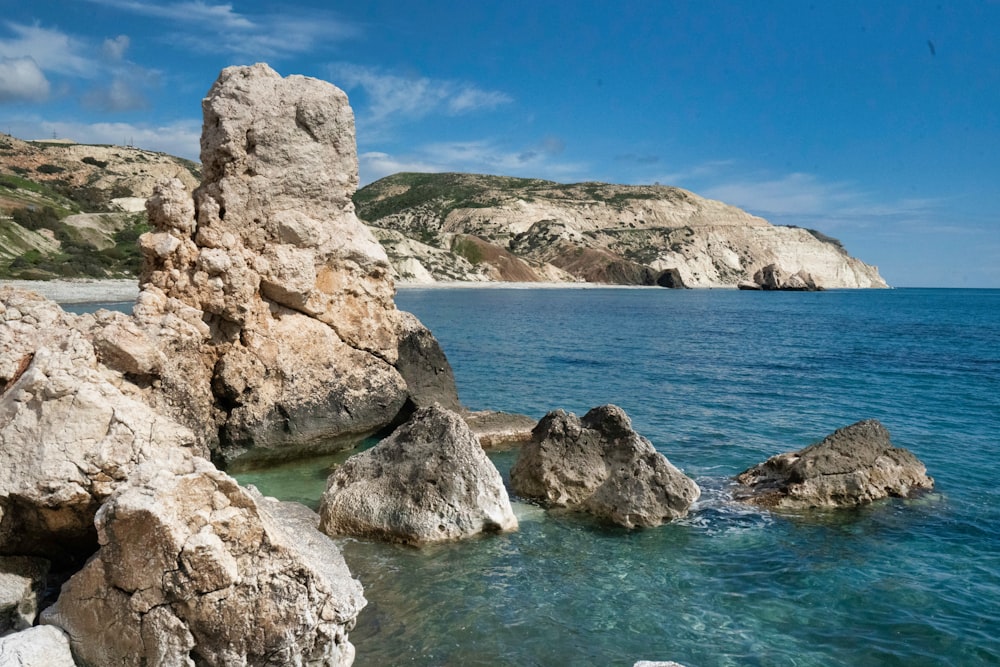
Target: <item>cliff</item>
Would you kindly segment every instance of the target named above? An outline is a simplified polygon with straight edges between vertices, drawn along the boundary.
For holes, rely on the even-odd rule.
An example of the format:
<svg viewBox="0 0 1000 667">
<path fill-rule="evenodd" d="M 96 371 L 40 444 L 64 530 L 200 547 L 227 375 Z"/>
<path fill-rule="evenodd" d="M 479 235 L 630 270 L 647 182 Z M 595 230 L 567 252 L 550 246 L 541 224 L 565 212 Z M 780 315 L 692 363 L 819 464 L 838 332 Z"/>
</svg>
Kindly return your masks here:
<svg viewBox="0 0 1000 667">
<path fill-rule="evenodd" d="M 697 287 L 732 287 L 751 280 L 760 269 L 772 265 L 789 274 L 808 273 L 819 288 L 857 288 L 888 287 L 876 268 L 852 257 L 838 241 L 813 230 L 773 225 L 738 208 L 675 187 L 614 185 L 599 183 L 562 184 L 542 180 L 468 174 L 426 174 L 404 173 L 386 177 L 359 190 L 354 198 L 359 217 L 371 225 L 390 257 L 399 280 L 420 283 L 447 280 L 478 281 L 567 281 Z"/>
</svg>

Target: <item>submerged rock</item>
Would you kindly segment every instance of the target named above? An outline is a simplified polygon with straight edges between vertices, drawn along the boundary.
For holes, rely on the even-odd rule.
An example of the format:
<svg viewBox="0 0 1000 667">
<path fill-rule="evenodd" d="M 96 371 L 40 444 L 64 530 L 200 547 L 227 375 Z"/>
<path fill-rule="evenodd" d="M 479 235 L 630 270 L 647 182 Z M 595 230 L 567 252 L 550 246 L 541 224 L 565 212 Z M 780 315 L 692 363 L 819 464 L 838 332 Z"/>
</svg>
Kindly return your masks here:
<svg viewBox="0 0 1000 667">
<path fill-rule="evenodd" d="M 765 507 L 786 508 L 827 508 L 856 506 L 887 497 L 906 497 L 916 491 L 933 488 L 933 479 L 927 476 L 925 467 L 909 450 L 892 446 L 888 430 L 878 420 L 865 420 L 837 430 L 820 442 L 798 451 L 776 455 L 738 475 L 736 479 L 740 486 L 733 492 L 736 499 Z"/>
<path fill-rule="evenodd" d="M 96 518 L 101 547 L 93 559 L 64 585 L 57 603 L 43 613 L 43 622 L 63 628 L 72 639 L 73 653 L 86 664 L 103 665 L 288 665 L 293 664 L 350 665 L 355 652 L 346 635 L 365 602 L 360 584 L 351 578 L 338 548 L 327 538 L 296 522 L 287 527 L 271 514 L 270 506 L 204 460 L 174 449 L 167 457 L 142 464 L 103 506 Z"/>
<path fill-rule="evenodd" d="M 538 420 L 525 415 L 494 411 L 467 412 L 464 416 L 466 422 L 477 438 L 484 449 L 492 451 L 517 448 L 530 441 L 532 431 Z"/>
<path fill-rule="evenodd" d="M 320 530 L 330 535 L 351 535 L 414 544 L 455 540 L 480 533 L 517 530 L 517 524 L 502 478 L 461 416 L 436 405 L 418 410 L 410 420 L 373 448 L 352 456 L 330 476 L 320 507 Z"/>
<path fill-rule="evenodd" d="M 655 526 L 685 515 L 689 507 L 701 495 L 698 486 L 655 450 L 651 443 L 632 429 L 631 421 L 622 409 L 612 404 L 591 409 L 582 419 L 561 410 L 552 411 L 540 421 L 533 432 L 531 442 L 524 446 L 511 472 L 511 481 L 514 492 L 523 497 L 542 500 L 550 506 L 581 510 L 626 527 Z"/>
</svg>

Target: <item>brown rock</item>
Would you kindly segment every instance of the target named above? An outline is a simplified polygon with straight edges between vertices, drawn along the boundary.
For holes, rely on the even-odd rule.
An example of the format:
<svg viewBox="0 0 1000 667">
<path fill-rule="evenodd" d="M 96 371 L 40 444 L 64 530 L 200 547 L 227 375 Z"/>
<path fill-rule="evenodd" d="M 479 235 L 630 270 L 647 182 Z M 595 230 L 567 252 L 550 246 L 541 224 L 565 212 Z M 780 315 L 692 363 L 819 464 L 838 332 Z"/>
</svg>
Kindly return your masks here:
<svg viewBox="0 0 1000 667">
<path fill-rule="evenodd" d="M 907 449 L 893 447 L 887 430 L 878 420 L 865 420 L 837 430 L 822 441 L 795 452 L 780 454 L 741 473 L 736 479 L 741 486 L 733 493 L 738 500 L 762 506 L 779 508 L 846 507 L 859 505 L 890 496 L 905 497 L 916 491 L 933 488 L 933 480 L 926 475 L 926 467 Z"/>
</svg>

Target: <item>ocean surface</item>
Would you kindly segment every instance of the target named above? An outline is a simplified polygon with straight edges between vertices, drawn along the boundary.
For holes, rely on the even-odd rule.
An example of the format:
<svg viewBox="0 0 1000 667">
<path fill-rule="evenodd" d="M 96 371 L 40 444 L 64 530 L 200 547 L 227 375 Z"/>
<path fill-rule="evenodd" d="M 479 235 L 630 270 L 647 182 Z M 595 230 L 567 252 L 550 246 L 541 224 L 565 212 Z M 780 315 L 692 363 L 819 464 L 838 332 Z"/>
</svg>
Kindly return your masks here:
<svg viewBox="0 0 1000 667">
<path fill-rule="evenodd" d="M 658 528 L 630 531 L 605 527 L 583 517 L 555 516 L 515 499 L 519 532 L 421 549 L 340 539 L 346 558 L 370 600 L 350 638 L 357 648 L 357 665 L 631 665 L 639 659 L 675 660 L 689 667 L 738 666 L 999 665 L 1000 651 L 1000 290 L 898 290 L 795 293 L 642 289 L 406 289 L 399 292 L 397 305 L 416 314 L 436 335 L 452 363 L 462 401 L 471 408 L 522 412 L 538 418 L 556 407 L 582 414 L 596 405 L 613 402 L 628 411 L 635 428 L 702 487 L 703 495 L 687 518 Z M 730 477 L 774 454 L 804 447 L 838 428 L 866 418 L 880 419 L 897 445 L 914 451 L 937 482 L 935 491 L 913 500 L 887 500 L 858 510 L 778 514 L 732 503 Z M 333 457 L 240 476 L 266 493 L 317 505 Z M 505 476 L 517 453 L 492 456 Z"/>
</svg>

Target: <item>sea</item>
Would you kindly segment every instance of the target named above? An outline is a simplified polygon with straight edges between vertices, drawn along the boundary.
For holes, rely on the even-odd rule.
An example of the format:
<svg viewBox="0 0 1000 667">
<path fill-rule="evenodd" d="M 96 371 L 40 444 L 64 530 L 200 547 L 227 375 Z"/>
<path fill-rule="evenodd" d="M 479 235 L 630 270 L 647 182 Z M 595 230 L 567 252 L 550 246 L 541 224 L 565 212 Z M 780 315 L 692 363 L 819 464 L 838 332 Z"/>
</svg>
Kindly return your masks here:
<svg viewBox="0 0 1000 667">
<path fill-rule="evenodd" d="M 658 528 L 632 530 L 610 527 L 583 516 L 550 512 L 512 497 L 521 528 L 516 532 L 421 548 L 338 539 L 369 600 L 350 636 L 359 666 L 412 665 L 631 665 L 640 660 L 672 660 L 687 666 L 1000 666 L 1000 290 L 919 289 L 851 290 L 808 293 L 642 288 L 570 289 L 403 289 L 397 294 L 398 307 L 415 313 L 435 334 L 452 364 L 461 400 L 470 408 L 523 413 L 538 418 L 557 407 L 580 414 L 610 402 L 626 409 L 636 430 L 703 489 L 688 516 Z M 775 512 L 735 503 L 730 496 L 734 475 L 775 454 L 801 448 L 852 422 L 875 417 L 889 429 L 895 445 L 909 449 L 926 464 L 936 488 L 913 499 L 889 499 L 854 510 Z M 350 453 L 239 475 L 268 494 L 317 506 L 329 468 Z M 506 478 L 517 451 L 490 456 Z"/>
</svg>

